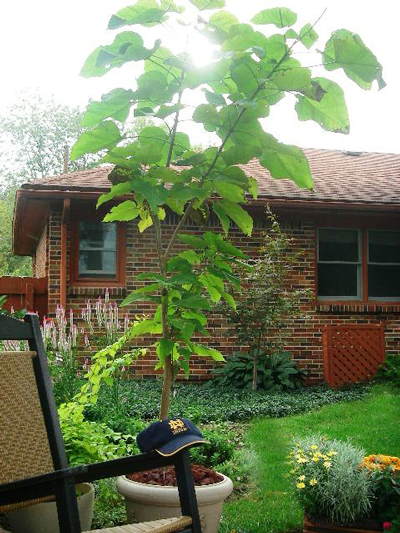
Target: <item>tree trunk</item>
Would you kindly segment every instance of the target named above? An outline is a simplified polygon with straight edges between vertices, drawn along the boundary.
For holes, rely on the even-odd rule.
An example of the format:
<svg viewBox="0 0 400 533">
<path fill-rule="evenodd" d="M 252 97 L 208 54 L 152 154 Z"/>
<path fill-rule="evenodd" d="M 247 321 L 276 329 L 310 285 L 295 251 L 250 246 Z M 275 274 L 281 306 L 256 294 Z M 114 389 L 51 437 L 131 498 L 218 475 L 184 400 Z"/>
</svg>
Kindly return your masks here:
<svg viewBox="0 0 400 533">
<path fill-rule="evenodd" d="M 257 349 L 254 353 L 253 358 L 253 373 L 252 386 L 252 390 L 257 390 L 257 384 L 258 372 L 257 368 L 258 362 L 258 351 Z"/>
</svg>

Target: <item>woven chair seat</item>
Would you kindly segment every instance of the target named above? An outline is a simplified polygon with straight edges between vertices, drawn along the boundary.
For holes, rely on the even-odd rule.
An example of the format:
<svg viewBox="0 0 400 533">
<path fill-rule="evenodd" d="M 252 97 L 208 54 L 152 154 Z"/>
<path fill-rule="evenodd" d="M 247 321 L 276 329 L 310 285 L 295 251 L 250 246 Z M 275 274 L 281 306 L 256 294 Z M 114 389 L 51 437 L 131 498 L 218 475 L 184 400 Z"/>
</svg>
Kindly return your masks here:
<svg viewBox="0 0 400 533">
<path fill-rule="evenodd" d="M 176 517 L 154 521 L 138 523 L 136 524 L 130 524 L 123 526 L 94 530 L 85 533 L 172 533 L 177 532 L 191 525 L 193 520 L 189 517 L 184 516 L 180 517 Z"/>
</svg>

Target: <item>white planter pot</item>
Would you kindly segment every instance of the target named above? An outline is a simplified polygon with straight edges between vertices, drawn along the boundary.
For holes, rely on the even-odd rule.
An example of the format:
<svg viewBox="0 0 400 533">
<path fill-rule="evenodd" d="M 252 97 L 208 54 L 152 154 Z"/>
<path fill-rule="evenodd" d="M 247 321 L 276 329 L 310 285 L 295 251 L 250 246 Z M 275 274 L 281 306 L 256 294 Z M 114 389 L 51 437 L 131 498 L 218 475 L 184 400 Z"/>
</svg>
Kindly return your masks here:
<svg viewBox="0 0 400 533">
<path fill-rule="evenodd" d="M 128 523 L 147 521 L 177 516 L 181 516 L 181 511 L 177 487 L 163 486 L 153 485 L 135 482 L 128 479 L 124 476 L 118 477 L 117 486 L 118 490 L 125 498 Z M 217 533 L 221 516 L 223 501 L 232 493 L 233 487 L 232 481 L 227 477 L 223 475 L 223 481 L 205 486 L 196 486 L 195 490 L 198 504 L 203 533 Z"/>
<path fill-rule="evenodd" d="M 59 529 L 56 502 L 45 502 L 14 510 L 8 513 L 8 519 L 11 527 L 12 533 L 59 533 Z M 90 531 L 92 522 L 94 501 L 94 488 L 92 484 L 84 483 L 76 486 L 83 494 L 78 497 L 78 507 L 82 531 Z"/>
</svg>

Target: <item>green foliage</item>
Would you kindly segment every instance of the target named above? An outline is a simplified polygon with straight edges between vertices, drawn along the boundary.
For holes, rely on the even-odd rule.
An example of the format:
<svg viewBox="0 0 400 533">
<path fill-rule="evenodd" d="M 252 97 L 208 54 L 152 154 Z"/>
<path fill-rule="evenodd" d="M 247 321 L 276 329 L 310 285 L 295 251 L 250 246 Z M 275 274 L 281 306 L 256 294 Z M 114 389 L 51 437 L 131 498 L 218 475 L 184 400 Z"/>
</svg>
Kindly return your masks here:
<svg viewBox="0 0 400 533">
<path fill-rule="evenodd" d="M 14 208 L 14 204 L 16 188 L 11 186 L 4 190 L 0 190 L 0 276 L 6 275 L 19 276 L 32 276 L 32 269 L 31 258 L 27 257 L 16 256 L 12 254 L 12 228 Z"/>
<path fill-rule="evenodd" d="M 377 469 L 370 473 L 372 479 L 373 491 L 373 497 L 371 515 L 382 523 L 385 522 L 393 522 L 393 520 L 400 517 L 400 484 L 397 472 L 391 467 L 381 469 Z"/>
<path fill-rule="evenodd" d="M 112 478 L 110 479 L 104 479 L 94 483 L 95 491 L 94 509 L 92 525 L 92 529 L 101 529 L 125 525 L 126 521 L 126 512 L 124 500 L 117 490 L 116 483 L 116 479 Z"/>
<path fill-rule="evenodd" d="M 104 423 L 95 422 L 86 420 L 84 416 L 84 406 L 74 402 L 70 402 L 59 407 L 58 414 L 69 464 L 73 466 L 81 464 L 88 464 L 117 458 L 136 453 L 138 453 L 135 441 L 134 436 L 117 433 L 112 430 Z"/>
<path fill-rule="evenodd" d="M 257 389 L 273 392 L 293 390 L 301 387 L 305 372 L 299 369 L 297 365 L 292 358 L 290 352 L 279 352 L 268 355 L 259 354 L 257 369 Z M 254 356 L 250 353 L 236 352 L 229 356 L 225 365 L 215 370 L 216 377 L 215 379 L 216 383 L 223 387 L 234 387 L 239 389 L 252 387 L 253 379 Z"/>
<path fill-rule="evenodd" d="M 244 421 L 263 416 L 278 418 L 316 410 L 325 405 L 356 400 L 364 397 L 369 388 L 362 386 L 355 386 L 348 389 L 335 390 L 322 387 L 308 387 L 289 392 L 267 393 L 263 391 L 241 390 L 231 388 L 224 388 L 211 382 L 205 385 L 174 383 L 174 395 L 171 399 L 171 416 L 185 416 L 197 423 L 222 422 L 227 421 L 235 422 Z M 111 389 L 107 387 L 102 389 L 97 404 L 90 404 L 85 407 L 85 413 L 88 420 L 105 421 L 112 420 L 112 426 L 115 431 L 122 432 L 128 431 L 133 433 L 123 420 L 124 416 L 128 419 L 154 420 L 158 418 L 159 399 L 162 387 L 162 382 L 153 380 L 126 380 L 121 383 L 120 399 L 121 407 L 118 415 L 114 414 L 116 410 Z"/>
<path fill-rule="evenodd" d="M 134 193 L 133 199 L 112 208 L 106 220 L 136 220 L 140 233 L 153 225 L 158 256 L 157 273 L 150 276 L 152 290 L 137 289 L 124 301 L 126 305 L 138 299 L 158 304 L 155 314 L 143 328 L 136 328 L 133 336 L 151 333 L 162 333 L 162 342 L 156 340 L 157 368 L 163 368 L 165 378 L 160 418 L 167 417 L 171 385 L 180 370 L 188 376 L 191 354 L 206 355 L 218 360 L 223 359 L 217 350 L 194 344 L 191 338 L 207 334 L 207 311 L 222 298 L 235 310 L 236 304 L 229 288 L 240 283 L 232 271 L 240 256 L 218 233 L 207 232 L 200 238 L 200 248 L 186 240 L 186 252 L 196 252 L 201 260 L 174 255 L 174 246 L 186 223 L 192 221 L 198 226 L 206 226 L 212 208 L 226 235 L 234 222 L 245 235 L 252 235 L 253 219 L 244 207 L 250 195 L 257 197 L 255 181 L 245 175 L 238 165 L 255 157 L 276 178 L 290 178 L 300 187 L 311 189 L 313 182 L 306 157 L 299 148 L 282 144 L 264 130 L 260 120 L 268 116 L 271 108 L 287 94 L 295 94 L 298 98 L 297 111 L 301 120 L 313 120 L 329 131 L 348 132 L 346 107 L 341 93 L 335 84 L 311 79 L 311 70 L 293 57 L 295 45 L 300 43 L 311 49 L 317 38 L 312 24 L 305 25 L 298 34 L 295 30 L 287 36 L 271 31 L 258 31 L 224 10 L 225 0 L 189 0 L 201 12 L 189 31 L 200 31 L 213 41 L 213 60 L 209 66 L 198 68 L 186 52 L 174 55 L 157 40 L 151 48 L 144 47 L 146 27 L 179 22 L 182 8 L 166 0 L 139 0 L 134 4 L 120 10 L 111 17 L 108 28 L 112 30 L 134 25 L 138 32 L 124 31 L 117 33 L 111 44 L 98 47 L 87 59 L 82 70 L 84 76 L 101 76 L 130 62 L 141 62 L 142 70 L 132 90 L 115 89 L 89 106 L 83 122 L 92 128 L 82 134 L 72 149 L 72 158 L 104 150 L 103 161 L 116 165 L 110 177 L 114 184 L 129 183 L 128 189 L 115 189 L 100 199 L 100 203 L 130 192 Z M 329 70 L 342 67 L 350 78 L 356 80 L 381 81 L 381 68 L 375 57 L 359 38 L 343 29 L 332 35 L 323 54 L 324 66 Z M 182 123 L 191 110 L 192 121 L 203 125 L 205 130 L 216 134 L 220 146 L 194 151 L 188 136 L 182 129 Z M 287 8 L 265 9 L 252 19 L 253 23 L 281 29 L 295 24 L 298 16 Z M 133 112 L 134 116 L 152 117 L 156 124 L 139 131 L 133 142 L 120 123 Z M 173 235 L 168 237 L 161 230 L 167 207 L 180 217 Z M 192 90 L 204 95 L 204 100 L 193 109 L 194 96 Z M 206 19 L 202 11 L 217 10 Z M 183 168 L 179 173 L 171 169 L 172 164 Z M 290 38 L 295 40 L 289 47 L 286 41 Z"/>
<path fill-rule="evenodd" d="M 365 469 L 359 468 L 365 454 L 363 450 L 356 448 L 350 444 L 335 440 L 328 440 L 324 437 L 316 436 L 311 436 L 304 439 L 298 439 L 292 449 L 291 456 L 293 483 L 296 488 L 296 496 L 308 516 L 342 524 L 350 524 L 356 520 L 365 518 L 371 508 L 372 488 L 372 482 Z"/>
<path fill-rule="evenodd" d="M 22 319 L 25 315 L 27 313 L 26 309 L 23 309 L 12 312 L 7 311 L 4 306 L 7 300 L 7 295 L 1 295 L 0 298 L 0 314 L 6 315 L 18 319 Z"/>
<path fill-rule="evenodd" d="M 400 356 L 397 354 L 388 354 L 385 359 L 384 363 L 379 369 L 376 375 L 376 380 L 382 382 L 387 382 L 391 383 L 397 387 L 400 387 Z"/>
<path fill-rule="evenodd" d="M 235 450 L 234 436 L 229 433 L 220 431 L 217 429 L 210 430 L 206 429 L 202 431 L 202 432 L 208 443 L 198 447 L 193 447 L 191 450 L 191 461 L 195 464 L 200 464 L 210 468 L 218 469 L 219 465 L 231 460 L 233 458 Z"/>
</svg>

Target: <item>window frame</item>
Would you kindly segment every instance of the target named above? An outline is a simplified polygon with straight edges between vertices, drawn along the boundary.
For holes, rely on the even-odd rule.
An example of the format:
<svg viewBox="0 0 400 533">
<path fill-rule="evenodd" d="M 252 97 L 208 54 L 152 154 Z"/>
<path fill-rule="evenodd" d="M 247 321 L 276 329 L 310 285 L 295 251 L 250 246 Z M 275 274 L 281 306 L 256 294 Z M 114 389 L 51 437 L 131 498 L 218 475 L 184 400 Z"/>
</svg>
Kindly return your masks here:
<svg viewBox="0 0 400 533">
<path fill-rule="evenodd" d="M 374 224 L 370 225 L 365 224 L 354 226 L 329 224 L 323 223 L 316 224 L 315 233 L 315 301 L 325 304 L 352 304 L 357 305 L 364 304 L 369 304 L 373 305 L 386 303 L 389 305 L 399 304 L 400 298 L 396 297 L 369 297 L 368 290 L 368 267 L 369 245 L 369 231 L 376 231 L 400 233 L 400 229 L 383 226 L 374 227 Z M 319 253 L 319 229 L 323 230 L 327 229 L 336 230 L 357 230 L 359 233 L 359 246 L 361 246 L 361 298 L 357 299 L 353 297 L 323 296 L 319 296 L 318 291 L 318 275 Z"/>
<path fill-rule="evenodd" d="M 334 227 L 317 227 L 317 239 L 316 262 L 316 276 L 317 280 L 316 287 L 316 293 L 318 301 L 356 301 L 358 302 L 363 300 L 364 287 L 363 280 L 363 256 L 362 233 L 361 229 L 357 228 L 341 227 L 340 228 Z M 320 296 L 318 292 L 318 277 L 317 273 L 319 264 L 348 264 L 357 266 L 357 296 Z M 320 241 L 319 236 L 321 230 L 344 231 L 356 231 L 358 239 L 358 254 L 359 260 L 358 262 L 340 261 L 319 261 Z"/>
<path fill-rule="evenodd" d="M 81 222 L 97 222 L 102 223 L 102 217 L 94 215 L 86 215 L 78 215 L 75 219 L 71 221 L 71 244 L 70 248 L 71 252 L 70 263 L 70 280 L 71 286 L 80 287 L 125 287 L 126 281 L 126 224 L 115 222 L 117 230 L 116 249 L 116 275 L 113 277 L 89 277 L 79 278 L 79 226 Z"/>
<path fill-rule="evenodd" d="M 389 265 L 395 265 L 400 266 L 400 262 L 398 263 L 382 263 L 370 262 L 369 257 L 369 236 L 370 232 L 375 232 L 396 233 L 400 234 L 400 230 L 384 229 L 377 229 L 369 228 L 366 232 L 366 267 L 367 289 L 368 292 L 368 275 L 369 265 L 376 265 L 380 266 Z M 370 298 L 368 294 L 368 299 L 372 302 L 398 302 L 400 299 L 400 297 L 371 297 Z"/>
</svg>

